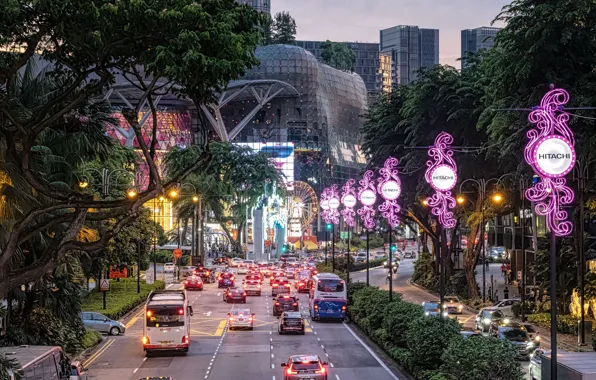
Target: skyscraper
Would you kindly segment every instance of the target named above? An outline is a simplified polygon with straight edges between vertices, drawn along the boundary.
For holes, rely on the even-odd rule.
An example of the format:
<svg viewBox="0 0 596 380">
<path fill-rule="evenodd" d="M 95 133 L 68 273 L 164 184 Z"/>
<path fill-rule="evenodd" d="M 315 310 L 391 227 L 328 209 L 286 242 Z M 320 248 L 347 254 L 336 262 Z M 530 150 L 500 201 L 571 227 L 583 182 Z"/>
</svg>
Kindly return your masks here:
<svg viewBox="0 0 596 380">
<path fill-rule="evenodd" d="M 482 49 L 490 50 L 494 45 L 494 39 L 500 29 L 495 27 L 480 27 L 475 29 L 467 29 L 461 31 L 461 58 L 465 57 L 466 53 L 476 53 Z M 463 70 L 467 63 L 462 58 L 461 64 Z"/>
<path fill-rule="evenodd" d="M 435 29 L 424 29 L 417 26 L 411 26 L 399 25 L 391 28 L 380 30 L 380 48 L 381 56 L 391 58 L 391 73 L 389 73 L 393 85 L 410 83 L 416 79 L 418 71 L 423 68 L 429 68 L 439 63 L 439 30 Z M 378 70 L 384 75 L 382 66 Z"/>
<path fill-rule="evenodd" d="M 258 11 L 261 12 L 265 13 L 270 14 L 271 4 L 271 0 L 236 0 L 238 3 L 251 5 L 254 8 Z"/>
</svg>

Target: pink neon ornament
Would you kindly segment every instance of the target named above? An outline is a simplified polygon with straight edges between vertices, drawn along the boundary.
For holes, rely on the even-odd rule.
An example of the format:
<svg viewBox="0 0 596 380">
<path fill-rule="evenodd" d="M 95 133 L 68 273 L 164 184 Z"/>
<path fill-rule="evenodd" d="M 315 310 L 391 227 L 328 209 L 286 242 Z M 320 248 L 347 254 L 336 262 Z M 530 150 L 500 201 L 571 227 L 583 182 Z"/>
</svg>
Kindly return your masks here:
<svg viewBox="0 0 596 380">
<path fill-rule="evenodd" d="M 338 186 L 339 185 L 335 184 L 327 188 L 328 194 L 329 204 L 330 208 L 328 212 L 328 216 L 331 223 L 335 224 L 339 224 L 339 211 L 338 209 L 340 205 L 340 200 L 338 190 Z"/>
<path fill-rule="evenodd" d="M 528 118 L 531 123 L 536 125 L 536 129 L 532 129 L 526 133 L 530 140 L 526 146 L 524 152 L 525 160 L 540 177 L 541 181 L 525 191 L 525 195 L 528 200 L 536 203 L 535 209 L 537 214 L 546 216 L 546 223 L 549 230 L 556 236 L 565 236 L 570 234 L 574 228 L 572 222 L 567 220 L 568 214 L 561 206 L 573 203 L 574 193 L 567 185 L 564 176 L 572 170 L 575 164 L 576 156 L 574 147 L 575 143 L 574 135 L 568 126 L 569 114 L 560 108 L 569 101 L 569 93 L 562 89 L 552 89 L 542 99 L 540 106 L 530 113 Z"/>
<path fill-rule="evenodd" d="M 359 182 L 360 186 L 358 192 L 358 199 L 362 205 L 362 206 L 357 212 L 360 216 L 366 228 L 372 230 L 376 226 L 374 219 L 376 212 L 374 205 L 377 199 L 376 189 L 373 178 L 374 174 L 373 170 L 369 170 L 364 173 L 363 178 Z"/>
<path fill-rule="evenodd" d="M 385 201 L 378 207 L 379 211 L 382 215 L 392 227 L 399 225 L 399 213 L 401 209 L 396 200 L 399 196 L 401 192 L 401 182 L 398 176 L 398 171 L 396 168 L 398 164 L 398 160 L 390 156 L 385 162 L 383 168 L 379 170 L 380 176 L 378 179 L 377 192 Z"/>
<path fill-rule="evenodd" d="M 457 225 L 452 210 L 455 206 L 456 202 L 452 195 L 450 190 L 454 187 L 457 181 L 457 166 L 452 157 L 453 152 L 449 147 L 453 141 L 453 137 L 449 133 L 441 132 L 436 138 L 433 146 L 429 149 L 428 154 L 432 159 L 426 162 L 428 167 L 425 176 L 425 180 L 437 191 L 427 200 L 433 215 L 437 216 L 440 224 L 446 228 L 453 228 Z"/>
<path fill-rule="evenodd" d="M 329 188 L 325 188 L 320 195 L 321 217 L 325 222 L 326 223 L 331 223 L 331 221 L 329 213 L 330 209 L 329 202 Z"/>
<path fill-rule="evenodd" d="M 355 189 L 354 187 L 355 183 L 355 179 L 349 179 L 342 188 L 342 193 L 341 202 L 345 208 L 341 212 L 347 225 L 351 227 L 355 226 L 355 213 L 354 208 L 357 202 Z"/>
</svg>

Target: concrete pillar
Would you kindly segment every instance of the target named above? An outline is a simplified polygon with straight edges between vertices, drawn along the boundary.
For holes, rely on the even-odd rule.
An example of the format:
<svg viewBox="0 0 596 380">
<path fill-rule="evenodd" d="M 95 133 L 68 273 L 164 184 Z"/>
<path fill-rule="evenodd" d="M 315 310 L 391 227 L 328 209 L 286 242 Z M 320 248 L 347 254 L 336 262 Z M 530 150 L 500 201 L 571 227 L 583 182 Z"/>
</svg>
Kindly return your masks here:
<svg viewBox="0 0 596 380">
<path fill-rule="evenodd" d="M 264 226 L 264 209 L 254 209 L 253 220 L 253 247 L 255 259 L 257 262 L 262 261 L 266 259 L 264 248 L 265 233 Z"/>
<path fill-rule="evenodd" d="M 275 242 L 276 246 L 276 257 L 278 258 L 281 256 L 282 248 L 286 241 L 286 229 L 283 227 L 279 227 L 281 228 L 276 228 Z"/>
</svg>

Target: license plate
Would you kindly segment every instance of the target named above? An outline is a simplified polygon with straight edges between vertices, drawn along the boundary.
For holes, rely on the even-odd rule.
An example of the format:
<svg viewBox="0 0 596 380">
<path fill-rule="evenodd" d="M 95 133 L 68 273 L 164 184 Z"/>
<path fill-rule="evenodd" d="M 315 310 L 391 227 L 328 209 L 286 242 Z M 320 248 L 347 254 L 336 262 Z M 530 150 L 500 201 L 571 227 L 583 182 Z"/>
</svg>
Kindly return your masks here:
<svg viewBox="0 0 596 380">
<path fill-rule="evenodd" d="M 328 309 L 327 312 L 328 313 L 333 313 L 333 310 L 332 309 Z"/>
<path fill-rule="evenodd" d="M 168 345 L 174 342 L 172 341 L 160 341 L 159 343 L 162 345 Z"/>
<path fill-rule="evenodd" d="M 239 318 L 238 320 L 239 322 L 243 322 L 246 320 L 242 318 Z"/>
</svg>

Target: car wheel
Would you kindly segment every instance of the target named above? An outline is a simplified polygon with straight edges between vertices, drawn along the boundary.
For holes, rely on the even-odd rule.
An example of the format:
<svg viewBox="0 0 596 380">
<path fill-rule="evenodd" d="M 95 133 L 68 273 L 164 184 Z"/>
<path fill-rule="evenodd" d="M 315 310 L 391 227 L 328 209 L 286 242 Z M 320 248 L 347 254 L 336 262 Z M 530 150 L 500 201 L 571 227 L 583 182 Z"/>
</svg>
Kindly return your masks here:
<svg viewBox="0 0 596 380">
<path fill-rule="evenodd" d="M 120 329 L 117 327 L 112 327 L 111 329 L 110 327 L 109 334 L 112 335 L 116 336 L 120 335 Z"/>
</svg>

